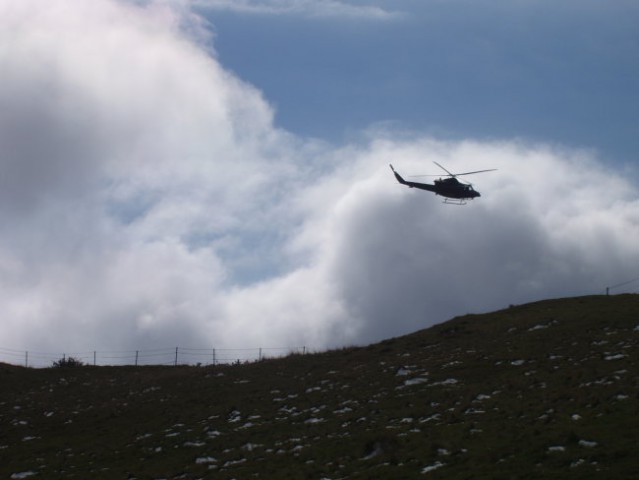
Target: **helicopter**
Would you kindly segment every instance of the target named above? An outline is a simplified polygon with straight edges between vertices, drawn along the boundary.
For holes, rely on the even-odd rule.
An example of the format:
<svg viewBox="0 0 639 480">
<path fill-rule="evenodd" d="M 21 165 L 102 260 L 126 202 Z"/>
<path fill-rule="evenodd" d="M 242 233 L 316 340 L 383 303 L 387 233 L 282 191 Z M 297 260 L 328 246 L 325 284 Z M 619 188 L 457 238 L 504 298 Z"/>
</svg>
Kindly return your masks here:
<svg viewBox="0 0 639 480">
<path fill-rule="evenodd" d="M 460 205 L 465 205 L 467 200 L 476 198 L 481 196 L 479 192 L 473 189 L 472 185 L 469 183 L 462 182 L 457 179 L 458 176 L 487 172 L 497 170 L 491 169 L 468 172 L 453 174 L 437 162 L 433 162 L 447 173 L 447 178 L 441 178 L 434 180 L 434 184 L 407 181 L 397 173 L 391 163 L 390 167 L 399 183 L 407 186 L 411 188 L 416 188 L 433 192 L 437 195 L 445 197 L 444 203 Z M 434 176 L 432 175 L 421 175 L 424 176 Z"/>
</svg>

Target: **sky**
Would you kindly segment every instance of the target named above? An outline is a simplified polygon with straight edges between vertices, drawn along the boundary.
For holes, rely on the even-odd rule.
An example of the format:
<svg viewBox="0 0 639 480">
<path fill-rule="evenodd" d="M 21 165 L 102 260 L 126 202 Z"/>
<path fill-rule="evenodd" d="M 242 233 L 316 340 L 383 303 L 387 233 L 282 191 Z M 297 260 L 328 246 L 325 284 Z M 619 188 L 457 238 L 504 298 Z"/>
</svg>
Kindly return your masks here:
<svg viewBox="0 0 639 480">
<path fill-rule="evenodd" d="M 0 348 L 46 352 L 125 351 L 179 346 L 197 348 L 306 348 L 316 350 L 366 344 L 406 334 L 466 313 L 480 313 L 550 297 L 594 294 L 639 277 L 639 179 L 635 157 L 638 147 L 639 6 L 633 1 L 479 1 L 139 0 L 58 0 L 51 2 L 0 0 L 0 299 Z M 440 173 L 434 161 L 454 172 L 498 169 L 468 178 L 483 195 L 465 206 L 444 205 L 434 194 L 406 188 L 395 181 L 388 163 L 404 175 Z M 637 282 L 614 288 L 612 293 L 637 292 Z"/>
</svg>

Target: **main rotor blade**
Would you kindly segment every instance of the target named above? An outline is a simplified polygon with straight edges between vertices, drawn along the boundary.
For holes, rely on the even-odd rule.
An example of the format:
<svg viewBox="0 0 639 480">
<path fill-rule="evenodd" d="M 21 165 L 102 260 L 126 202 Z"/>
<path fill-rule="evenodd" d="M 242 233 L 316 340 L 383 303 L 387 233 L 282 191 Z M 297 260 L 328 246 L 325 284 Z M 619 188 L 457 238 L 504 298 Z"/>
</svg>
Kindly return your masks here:
<svg viewBox="0 0 639 480">
<path fill-rule="evenodd" d="M 438 163 L 434 161 L 433 163 L 434 163 L 439 167 L 444 170 L 447 174 L 453 177 L 457 176 L 448 171 L 448 170 Z"/>
<path fill-rule="evenodd" d="M 487 169 L 485 170 L 474 171 L 470 172 L 460 173 L 453 175 L 454 176 L 468 175 L 473 174 L 486 172 L 495 171 L 498 169 Z"/>
<path fill-rule="evenodd" d="M 487 169 L 476 171 L 460 173 L 454 174 L 452 173 L 440 164 L 434 161 L 435 164 L 442 169 L 450 176 L 454 178 L 455 177 L 459 176 L 475 174 L 480 173 L 494 171 L 498 170 L 496 169 Z M 412 178 L 421 177 L 433 177 L 442 176 L 440 175 L 411 175 L 408 177 L 414 177 Z"/>
</svg>

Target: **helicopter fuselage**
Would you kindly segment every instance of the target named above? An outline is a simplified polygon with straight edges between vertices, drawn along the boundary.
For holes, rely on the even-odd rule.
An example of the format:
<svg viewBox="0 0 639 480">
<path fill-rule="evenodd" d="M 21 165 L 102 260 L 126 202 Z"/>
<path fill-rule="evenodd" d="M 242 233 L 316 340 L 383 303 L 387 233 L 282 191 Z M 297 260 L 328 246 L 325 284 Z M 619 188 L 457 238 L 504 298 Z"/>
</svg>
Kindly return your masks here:
<svg viewBox="0 0 639 480">
<path fill-rule="evenodd" d="M 442 179 L 434 180 L 433 191 L 437 194 L 448 198 L 459 199 L 473 199 L 481 196 L 480 193 L 473 189 L 471 185 L 460 182 L 455 178 L 446 178 Z"/>
<path fill-rule="evenodd" d="M 415 188 L 432 192 L 443 197 L 452 199 L 461 200 L 473 199 L 481 196 L 480 193 L 473 189 L 471 185 L 463 183 L 452 177 L 435 180 L 433 184 L 424 183 L 418 182 L 406 181 L 393 169 L 394 174 L 399 183 L 407 186 L 411 188 Z"/>
</svg>

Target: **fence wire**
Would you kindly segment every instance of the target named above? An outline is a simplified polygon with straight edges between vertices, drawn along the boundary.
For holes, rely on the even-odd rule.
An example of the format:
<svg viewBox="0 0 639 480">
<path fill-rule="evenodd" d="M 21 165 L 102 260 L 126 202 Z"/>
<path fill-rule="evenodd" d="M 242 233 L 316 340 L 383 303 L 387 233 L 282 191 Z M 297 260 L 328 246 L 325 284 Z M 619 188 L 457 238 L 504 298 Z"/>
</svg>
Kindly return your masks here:
<svg viewBox="0 0 639 480">
<path fill-rule="evenodd" d="M 211 365 L 256 362 L 267 358 L 274 358 L 286 356 L 292 354 L 306 354 L 306 347 L 296 347 L 264 348 L 260 347 L 235 349 L 225 348 L 196 348 L 176 347 L 160 349 L 116 351 L 50 352 L 22 350 L 0 347 L 0 363 L 38 368 L 51 367 L 54 363 L 71 359 L 78 361 L 85 365 L 102 366 L 149 366 L 172 365 Z"/>
</svg>

